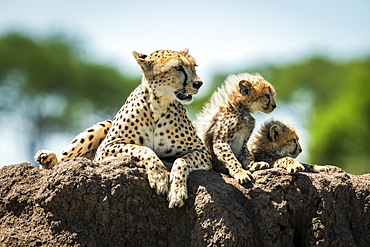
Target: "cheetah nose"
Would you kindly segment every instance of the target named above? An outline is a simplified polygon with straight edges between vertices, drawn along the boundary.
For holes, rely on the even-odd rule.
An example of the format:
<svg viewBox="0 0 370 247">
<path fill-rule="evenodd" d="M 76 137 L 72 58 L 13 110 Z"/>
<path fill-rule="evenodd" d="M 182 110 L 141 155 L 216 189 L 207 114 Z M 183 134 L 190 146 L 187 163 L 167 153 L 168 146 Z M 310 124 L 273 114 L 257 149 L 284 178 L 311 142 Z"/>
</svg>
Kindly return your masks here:
<svg viewBox="0 0 370 247">
<path fill-rule="evenodd" d="M 272 108 L 275 109 L 277 107 L 276 104 L 272 104 Z"/>
<path fill-rule="evenodd" d="M 298 151 L 300 154 L 302 151 L 302 149 L 300 147 Z"/>
<path fill-rule="evenodd" d="M 194 88 L 199 89 L 203 84 L 203 82 L 201 81 L 195 81 L 193 84 Z"/>
</svg>

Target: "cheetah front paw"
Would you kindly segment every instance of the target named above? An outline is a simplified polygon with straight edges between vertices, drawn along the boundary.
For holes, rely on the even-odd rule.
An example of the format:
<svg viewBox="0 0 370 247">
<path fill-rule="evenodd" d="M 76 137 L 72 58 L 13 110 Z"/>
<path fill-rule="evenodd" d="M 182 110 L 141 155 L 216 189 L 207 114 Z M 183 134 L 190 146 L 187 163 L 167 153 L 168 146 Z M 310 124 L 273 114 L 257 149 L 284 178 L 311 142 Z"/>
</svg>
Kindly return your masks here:
<svg viewBox="0 0 370 247">
<path fill-rule="evenodd" d="M 56 163 L 58 163 L 58 161 L 55 153 L 48 150 L 39 150 L 34 157 L 34 160 L 39 163 L 42 169 L 50 169 L 55 166 Z"/>
<path fill-rule="evenodd" d="M 182 207 L 184 204 L 184 199 L 185 201 L 188 197 L 188 195 L 186 185 L 181 185 L 180 182 L 178 182 L 172 181 L 171 183 L 170 190 L 168 194 L 167 199 L 169 202 L 169 208 L 180 207 Z"/>
<path fill-rule="evenodd" d="M 234 174 L 233 177 L 241 184 L 251 181 L 253 178 L 251 172 L 246 170 L 240 170 L 240 171 Z"/>
<path fill-rule="evenodd" d="M 303 171 L 305 168 L 300 162 L 296 161 L 292 162 L 294 163 L 287 164 L 286 171 L 287 169 L 288 173 L 295 173 Z"/>
<path fill-rule="evenodd" d="M 165 195 L 168 191 L 169 178 L 168 171 L 163 167 L 158 167 L 152 170 L 155 170 L 153 171 L 149 171 L 147 172 L 149 183 L 151 188 L 155 189 L 155 190 L 158 195 L 161 194 Z"/>
<path fill-rule="evenodd" d="M 253 172 L 254 171 L 265 169 L 268 169 L 269 168 L 269 164 L 265 162 L 251 162 L 253 163 L 249 164 L 248 169 Z"/>
</svg>

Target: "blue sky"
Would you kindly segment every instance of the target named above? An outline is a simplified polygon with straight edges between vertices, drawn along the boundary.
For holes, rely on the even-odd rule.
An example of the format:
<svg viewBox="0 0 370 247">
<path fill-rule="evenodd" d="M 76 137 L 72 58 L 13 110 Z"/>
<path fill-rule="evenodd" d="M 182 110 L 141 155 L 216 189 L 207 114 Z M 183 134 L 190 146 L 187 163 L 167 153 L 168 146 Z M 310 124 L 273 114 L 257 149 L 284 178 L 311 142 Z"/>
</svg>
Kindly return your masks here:
<svg viewBox="0 0 370 247">
<path fill-rule="evenodd" d="M 159 49 L 181 50 L 187 46 L 199 65 L 198 73 L 206 85 L 215 73 L 220 71 L 234 71 L 265 63 L 275 63 L 288 62 L 317 53 L 322 53 L 338 59 L 345 59 L 370 54 L 370 0 L 337 1 L 327 0 L 295 1 L 290 0 L 270 1 L 231 0 L 227 1 L 174 1 L 151 1 L 137 0 L 133 1 L 63 0 L 50 0 L 46 1 L 36 0 L 0 0 L 0 35 L 12 31 L 20 31 L 41 36 L 63 32 L 79 42 L 88 55 L 101 62 L 111 63 L 126 72 L 139 74 L 138 68 L 131 54 L 134 50 L 143 53 L 150 53 Z M 0 164 L 20 162 L 21 153 L 7 152 L 7 158 L 0 152 Z M 0 145 L 4 148 L 5 142 L 1 140 Z"/>
</svg>

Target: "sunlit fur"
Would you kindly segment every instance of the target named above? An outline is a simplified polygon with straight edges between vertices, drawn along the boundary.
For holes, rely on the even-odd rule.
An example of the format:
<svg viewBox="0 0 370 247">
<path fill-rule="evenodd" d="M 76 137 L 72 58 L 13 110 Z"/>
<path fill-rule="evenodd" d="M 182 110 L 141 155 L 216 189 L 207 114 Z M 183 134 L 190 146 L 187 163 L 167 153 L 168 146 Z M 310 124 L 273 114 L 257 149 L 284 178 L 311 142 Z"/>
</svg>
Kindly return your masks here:
<svg viewBox="0 0 370 247">
<path fill-rule="evenodd" d="M 249 146 L 250 152 L 256 161 L 267 162 L 270 166 L 270 168 L 277 167 L 286 169 L 290 173 L 298 172 L 304 170 L 309 171 L 320 172 L 329 170 L 326 167 L 306 164 L 294 160 L 302 151 L 298 135 L 294 128 L 284 122 L 272 119 L 264 123 L 259 130 L 250 141 Z"/>
<path fill-rule="evenodd" d="M 226 108 L 230 105 L 242 104 L 245 109 L 252 113 L 259 111 L 266 113 L 272 112 L 274 108 L 272 105 L 276 107 L 275 96 L 275 91 L 272 85 L 265 80 L 262 76 L 258 74 L 241 73 L 236 75 L 233 74 L 228 76 L 222 85 L 214 92 L 209 101 L 198 115 L 196 123 L 200 123 L 196 127 L 199 134 L 203 140 L 205 134 L 212 124 L 214 117 L 222 108 Z M 245 96 L 240 93 L 239 82 L 243 80 L 249 81 L 253 83 L 253 87 L 249 95 Z M 270 102 L 265 98 L 267 93 L 270 97 Z"/>
<path fill-rule="evenodd" d="M 198 116 L 194 124 L 198 134 L 205 144 L 212 157 L 213 168 L 217 171 L 229 174 L 241 183 L 248 181 L 252 178 L 250 171 L 257 167 L 264 167 L 268 164 L 254 162 L 247 148 L 247 142 L 254 128 L 255 121 L 251 113 L 259 111 L 266 113 L 272 112 L 276 107 L 276 103 L 274 99 L 275 93 L 273 86 L 265 80 L 258 74 L 253 75 L 246 73 L 235 75 L 230 75 L 223 84 L 212 96 L 210 100 Z"/>
<path fill-rule="evenodd" d="M 184 206 L 184 201 L 187 197 L 187 177 L 192 170 L 209 169 L 211 165 L 211 158 L 186 114 L 186 110 L 183 105 L 192 102 L 192 96 L 197 93 L 202 83 L 195 70 L 195 62 L 186 49 L 180 52 L 167 50 L 157 51 L 149 55 L 132 52 L 143 74 L 142 84 L 137 87 L 130 95 L 113 120 L 112 126 L 104 140 L 97 150 L 95 158 L 96 161 L 104 161 L 129 154 L 137 158 L 146 169 L 149 185 L 159 194 L 167 194 L 170 208 Z M 176 158 L 169 173 L 160 158 Z"/>
<path fill-rule="evenodd" d="M 262 125 L 257 133 L 252 138 L 250 146 L 250 150 L 252 154 L 256 153 L 263 152 L 269 155 L 273 155 L 277 158 L 281 158 L 286 156 L 290 157 L 295 158 L 299 155 L 302 150 L 299 142 L 299 138 L 294 128 L 287 124 L 281 121 L 271 120 L 266 122 Z M 273 131 L 274 136 L 270 135 Z"/>
</svg>

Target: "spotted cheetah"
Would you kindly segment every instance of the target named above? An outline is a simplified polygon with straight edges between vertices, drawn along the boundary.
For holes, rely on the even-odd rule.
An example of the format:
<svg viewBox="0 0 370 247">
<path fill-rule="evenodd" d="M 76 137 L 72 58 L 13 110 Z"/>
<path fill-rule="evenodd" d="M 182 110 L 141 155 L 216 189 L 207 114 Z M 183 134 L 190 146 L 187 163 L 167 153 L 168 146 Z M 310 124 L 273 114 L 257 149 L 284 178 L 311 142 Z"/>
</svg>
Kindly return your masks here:
<svg viewBox="0 0 370 247">
<path fill-rule="evenodd" d="M 153 52 L 150 56 L 134 52 L 133 54 L 143 73 L 142 83 L 130 94 L 125 103 L 114 118 L 108 132 L 96 152 L 95 161 L 103 161 L 126 155 L 131 155 L 139 159 L 146 170 L 150 186 L 155 189 L 158 194 L 168 193 L 169 208 L 182 207 L 187 196 L 187 177 L 191 171 L 211 168 L 211 157 L 201 140 L 197 135 L 191 122 L 187 116 L 183 104 L 189 104 L 203 83 L 197 75 L 195 69 L 196 64 L 192 56 L 188 55 L 188 50 L 186 49 L 180 52 L 165 50 Z M 176 158 L 169 173 L 160 158 L 172 157 Z M 63 152 L 70 160 L 74 155 L 70 156 L 71 150 Z M 39 154 L 36 159 L 43 156 Z"/>
<path fill-rule="evenodd" d="M 274 168 L 278 167 L 286 169 L 290 173 L 294 173 L 302 171 L 306 171 L 321 172 L 328 171 L 328 167 L 301 163 L 295 160 L 295 159 L 302 151 L 298 135 L 294 129 L 289 125 L 281 121 L 273 120 L 269 120 L 262 125 L 258 132 L 254 135 L 249 144 L 250 151 L 255 161 L 259 161 L 268 163 L 270 168 Z"/>
<path fill-rule="evenodd" d="M 255 125 L 255 120 L 251 114 L 260 111 L 269 114 L 276 108 L 275 95 L 275 91 L 272 85 L 266 81 L 263 77 L 258 74 L 253 74 L 243 73 L 241 74 L 228 76 L 224 83 L 214 94 L 198 116 L 194 124 L 198 133 L 212 156 L 213 167 L 217 171 L 229 174 L 241 183 L 249 181 L 253 178 L 249 169 L 255 169 L 258 167 L 265 167 L 269 165 L 262 162 L 254 162 L 252 157 L 249 152 L 247 144 Z"/>
</svg>

